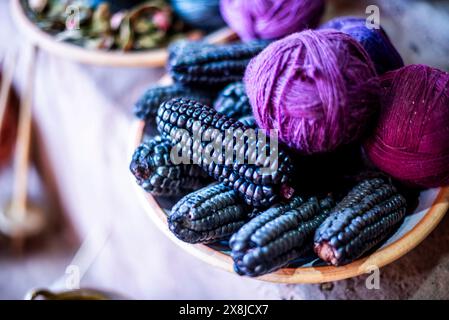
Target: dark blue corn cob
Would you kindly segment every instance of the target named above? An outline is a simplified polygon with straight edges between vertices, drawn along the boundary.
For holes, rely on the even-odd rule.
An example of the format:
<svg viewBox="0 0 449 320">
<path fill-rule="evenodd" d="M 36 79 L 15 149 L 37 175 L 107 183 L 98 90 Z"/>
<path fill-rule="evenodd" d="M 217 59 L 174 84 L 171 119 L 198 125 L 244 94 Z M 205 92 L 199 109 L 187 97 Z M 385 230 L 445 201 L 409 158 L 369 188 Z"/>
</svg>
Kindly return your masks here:
<svg viewBox="0 0 449 320">
<path fill-rule="evenodd" d="M 169 137 L 189 159 L 191 163 L 197 163 L 212 177 L 239 192 L 248 205 L 256 207 L 267 207 L 282 198 L 289 199 L 292 195 L 293 190 L 289 185 L 293 170 L 291 159 L 278 145 L 275 150 L 270 150 L 270 139 L 256 129 L 251 129 L 240 122 L 217 112 L 214 109 L 191 100 L 181 99 L 174 99 L 164 103 L 160 106 L 156 120 L 159 132 Z M 209 154 L 208 148 L 217 136 L 224 137 L 218 149 L 214 151 L 218 159 L 212 159 L 204 155 Z M 253 139 L 242 139 L 235 132 L 254 132 Z M 227 138 L 228 130 L 233 130 L 234 134 Z M 227 157 L 230 149 L 231 159 Z"/>
<path fill-rule="evenodd" d="M 234 269 L 238 274 L 250 276 L 259 276 L 276 270 L 299 258 L 312 247 L 313 234 L 318 226 L 326 219 L 333 205 L 333 199 L 329 196 L 320 201 L 315 196 L 305 201 L 300 197 L 294 197 L 289 203 L 277 205 L 259 214 L 232 236 L 229 243 L 232 250 L 232 257 L 234 261 Z"/>
<path fill-rule="evenodd" d="M 256 41 L 245 43 L 237 43 L 216 45 L 199 42 L 182 40 L 174 43 L 169 48 L 168 70 L 175 82 L 195 86 L 205 85 L 209 87 L 222 87 L 230 83 L 242 80 L 246 67 L 251 59 L 263 50 L 268 45 L 268 41 Z"/>
<path fill-rule="evenodd" d="M 217 111 L 226 115 L 229 117 L 238 119 L 246 116 L 250 116 L 253 114 L 252 111 L 248 96 L 246 94 L 243 82 L 235 82 L 225 87 L 219 94 L 217 98 L 214 103 L 214 107 Z"/>
<path fill-rule="evenodd" d="M 180 200 L 172 209 L 168 219 L 169 229 L 181 240 L 190 243 L 208 243 L 226 239 L 230 237 L 235 232 L 247 221 L 252 210 L 245 205 L 235 191 L 222 184 L 215 184 L 189 194 Z"/>
<path fill-rule="evenodd" d="M 160 104 L 173 98 L 182 97 L 192 99 L 208 105 L 212 103 L 215 93 L 210 91 L 206 91 L 198 89 L 189 88 L 178 84 L 174 84 L 166 86 L 154 86 L 148 89 L 135 104 L 133 111 L 136 117 L 142 120 L 146 120 L 151 117 L 155 117 Z"/>
<path fill-rule="evenodd" d="M 333 209 L 331 214 L 316 231 L 314 242 L 315 251 L 321 259 L 333 265 L 343 265 L 351 262 L 378 244 L 391 234 L 402 220 L 406 213 L 407 204 L 405 199 L 392 184 L 381 178 L 374 178 L 362 182 L 352 189 L 344 199 Z"/>
<path fill-rule="evenodd" d="M 137 148 L 133 155 L 130 168 L 138 183 L 143 189 L 155 195 L 163 196 L 182 195 L 203 186 L 209 181 L 209 177 L 201 168 L 196 165 L 184 164 L 174 165 L 171 160 L 170 153 L 172 146 L 171 141 L 157 136 L 151 140 L 143 143 Z"/>
</svg>

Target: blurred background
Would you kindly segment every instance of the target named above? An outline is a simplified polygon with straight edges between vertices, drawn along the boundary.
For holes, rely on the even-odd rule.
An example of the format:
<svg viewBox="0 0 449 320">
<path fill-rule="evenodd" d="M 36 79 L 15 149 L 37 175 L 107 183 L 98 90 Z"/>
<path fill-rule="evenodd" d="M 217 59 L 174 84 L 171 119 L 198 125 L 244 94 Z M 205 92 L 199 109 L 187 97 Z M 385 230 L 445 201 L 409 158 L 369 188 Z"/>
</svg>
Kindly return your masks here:
<svg viewBox="0 0 449 320">
<path fill-rule="evenodd" d="M 0 236 L 0 299 L 21 299 L 33 288 L 59 289 L 82 287 L 116 292 L 125 297 L 147 299 L 269 299 L 428 298 L 449 299 L 449 218 L 444 219 L 437 229 L 416 249 L 396 262 L 381 269 L 381 290 L 367 290 L 365 284 L 366 276 L 320 285 L 286 285 L 266 283 L 230 274 L 207 265 L 177 247 L 156 228 L 145 214 L 128 168 L 134 136 L 135 121 L 130 108 L 146 88 L 158 81 L 164 75 L 164 68 L 150 67 L 106 67 L 84 64 L 40 50 L 30 50 L 30 39 L 22 35 L 10 13 L 10 0 L 0 0 L 0 71 L 2 83 L 12 81 L 12 89 L 4 116 L 0 142 L 0 210 L 6 211 L 12 199 L 19 203 L 25 187 L 28 206 L 38 207 L 43 223 L 38 219 L 31 224 L 45 226 L 44 232 L 30 233 L 26 240 L 16 237 L 4 230 Z M 399 0 L 360 1 L 356 0 L 329 0 L 324 20 L 337 15 L 365 16 L 366 5 L 379 5 L 381 23 L 407 64 L 423 63 L 449 71 L 449 1 Z M 27 158 L 27 125 L 18 126 L 20 109 L 28 106 L 31 110 L 29 154 Z M 219 18 L 211 16 L 206 32 L 223 26 Z M 139 39 L 140 48 L 153 45 L 156 39 Z M 105 41 L 88 43 L 97 47 L 109 45 Z M 5 70 L 8 64 L 14 66 L 13 77 Z M 195 36 L 194 27 L 187 27 L 188 32 Z M 29 2 L 39 6 L 39 0 Z"/>
</svg>

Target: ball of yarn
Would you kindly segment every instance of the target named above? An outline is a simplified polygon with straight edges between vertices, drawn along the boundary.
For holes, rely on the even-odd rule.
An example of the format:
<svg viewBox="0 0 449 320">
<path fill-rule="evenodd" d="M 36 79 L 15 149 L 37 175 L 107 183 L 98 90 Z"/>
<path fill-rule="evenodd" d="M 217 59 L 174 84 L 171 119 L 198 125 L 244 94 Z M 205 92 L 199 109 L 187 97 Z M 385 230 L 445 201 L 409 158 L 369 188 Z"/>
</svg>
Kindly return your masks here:
<svg viewBox="0 0 449 320">
<path fill-rule="evenodd" d="M 245 76 L 245 86 L 259 127 L 265 129 L 277 129 L 279 140 L 303 154 L 310 154 L 332 151 L 340 146 L 354 141 L 362 135 L 372 115 L 378 111 L 379 99 L 379 84 L 373 64 L 363 47 L 349 35 L 333 30 L 313 31 L 309 30 L 294 34 L 271 44 L 249 63 Z"/>
<path fill-rule="evenodd" d="M 391 42 L 388 36 L 382 27 L 379 29 L 371 29 L 366 26 L 366 19 L 354 17 L 338 17 L 321 26 L 320 29 L 327 29 L 332 28 L 350 35 L 360 43 L 361 43 L 370 56 L 374 63 L 378 74 L 382 74 L 388 71 L 391 71 L 403 67 L 404 63 L 400 55 Z"/>
<path fill-rule="evenodd" d="M 221 16 L 220 12 L 219 5 L 220 0 L 171 0 L 171 5 L 175 13 L 184 21 L 188 24 L 196 28 L 207 30 L 212 30 L 217 29 L 224 26 L 225 23 Z"/>
<path fill-rule="evenodd" d="M 367 155 L 378 168 L 398 179 L 411 185 L 423 187 L 434 187 L 449 184 L 449 74 L 434 68 L 422 65 L 410 65 L 395 71 L 387 73 L 381 77 L 381 111 L 378 125 L 373 135 L 364 144 Z"/>
<path fill-rule="evenodd" d="M 324 11 L 325 5 L 324 0 L 221 0 L 220 7 L 222 15 L 227 24 L 239 35 L 242 40 L 265 39 L 276 39 L 281 38 L 292 33 L 301 31 L 308 28 L 313 28 L 317 26 Z"/>
</svg>

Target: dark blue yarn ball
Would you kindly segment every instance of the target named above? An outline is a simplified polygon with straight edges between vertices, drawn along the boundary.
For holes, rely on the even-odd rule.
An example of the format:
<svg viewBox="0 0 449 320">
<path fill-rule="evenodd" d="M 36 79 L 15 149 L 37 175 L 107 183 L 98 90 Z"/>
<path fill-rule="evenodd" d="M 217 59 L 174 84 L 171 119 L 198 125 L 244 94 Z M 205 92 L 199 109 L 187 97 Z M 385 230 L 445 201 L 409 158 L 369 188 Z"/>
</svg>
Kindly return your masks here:
<svg viewBox="0 0 449 320">
<path fill-rule="evenodd" d="M 89 0 L 88 3 L 93 7 L 95 7 L 104 2 L 110 3 L 109 4 L 111 11 L 111 12 L 115 12 L 126 9 L 129 9 L 139 4 L 144 2 L 146 0 Z"/>
<path fill-rule="evenodd" d="M 320 29 L 335 29 L 345 33 L 351 36 L 360 43 L 361 43 L 370 56 L 376 68 L 377 73 L 380 75 L 386 72 L 401 68 L 404 64 L 403 60 L 391 42 L 385 31 L 380 26 L 380 29 L 370 29 L 366 27 L 366 20 L 362 18 L 352 17 L 340 17 L 333 19 L 321 26 Z"/>
<path fill-rule="evenodd" d="M 219 0 L 171 0 L 170 2 L 175 13 L 185 22 L 191 26 L 197 28 L 208 31 L 216 29 L 225 26 L 225 23 L 221 16 L 219 8 Z"/>
</svg>

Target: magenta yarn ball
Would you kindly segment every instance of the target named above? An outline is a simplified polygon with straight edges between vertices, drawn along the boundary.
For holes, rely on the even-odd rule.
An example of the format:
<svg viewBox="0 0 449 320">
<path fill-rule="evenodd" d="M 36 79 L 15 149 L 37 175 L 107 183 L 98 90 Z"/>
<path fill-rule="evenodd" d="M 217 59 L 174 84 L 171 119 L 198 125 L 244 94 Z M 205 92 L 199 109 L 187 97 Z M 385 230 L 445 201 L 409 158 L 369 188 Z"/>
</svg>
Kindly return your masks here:
<svg viewBox="0 0 449 320">
<path fill-rule="evenodd" d="M 244 81 L 256 121 L 261 129 L 277 129 L 279 140 L 303 154 L 322 153 L 332 151 L 343 145 L 348 144 L 360 138 L 367 128 L 372 117 L 379 110 L 379 83 L 374 66 L 367 53 L 359 43 L 348 35 L 334 30 L 315 31 L 309 30 L 294 34 L 271 44 L 250 62 L 246 71 Z"/>
<path fill-rule="evenodd" d="M 290 34 L 301 31 L 308 28 L 313 28 L 317 26 L 324 11 L 325 7 L 325 0 L 221 0 L 220 5 L 221 14 L 228 25 L 239 35 L 242 40 L 265 39 L 278 39 Z"/>
<path fill-rule="evenodd" d="M 449 184 L 449 73 L 425 65 L 410 65 L 397 70 L 387 73 L 381 77 L 381 111 L 378 125 L 374 133 L 364 144 L 367 155 L 377 167 L 395 178 L 413 186 L 426 187 L 436 187 Z"/>
</svg>

